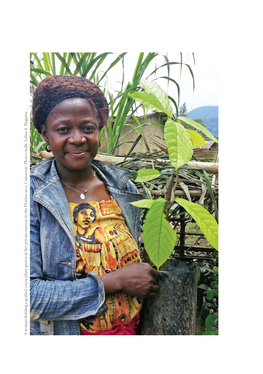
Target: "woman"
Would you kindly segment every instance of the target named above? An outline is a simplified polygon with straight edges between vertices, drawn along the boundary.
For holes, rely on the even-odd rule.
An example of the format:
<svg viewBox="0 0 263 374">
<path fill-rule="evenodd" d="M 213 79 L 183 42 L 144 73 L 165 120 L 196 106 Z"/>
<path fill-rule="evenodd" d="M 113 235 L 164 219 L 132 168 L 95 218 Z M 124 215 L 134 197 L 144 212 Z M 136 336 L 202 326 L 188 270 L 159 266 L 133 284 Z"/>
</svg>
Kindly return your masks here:
<svg viewBox="0 0 263 374">
<path fill-rule="evenodd" d="M 97 86 L 83 77 L 71 76 L 50 76 L 42 81 L 36 89 L 33 96 L 33 122 L 35 127 L 43 136 L 54 156 L 34 167 L 31 172 L 31 263 L 30 300 L 31 334 L 78 335 L 109 334 L 129 335 L 137 332 L 142 299 L 155 296 L 158 289 L 158 272 L 149 265 L 141 262 L 139 250 L 140 244 L 140 211 L 129 203 L 141 199 L 136 188 L 129 180 L 129 171 L 94 160 L 99 148 L 99 136 L 101 128 L 106 125 L 108 117 L 108 107 L 105 97 Z"/>
</svg>

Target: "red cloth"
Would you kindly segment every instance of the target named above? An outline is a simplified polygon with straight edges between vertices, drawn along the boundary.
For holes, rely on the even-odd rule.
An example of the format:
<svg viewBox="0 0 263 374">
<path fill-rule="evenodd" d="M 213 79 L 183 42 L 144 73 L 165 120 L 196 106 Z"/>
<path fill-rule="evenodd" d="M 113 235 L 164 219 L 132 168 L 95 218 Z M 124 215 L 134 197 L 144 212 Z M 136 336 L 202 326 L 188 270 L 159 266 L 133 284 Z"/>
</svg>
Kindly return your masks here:
<svg viewBox="0 0 263 374">
<path fill-rule="evenodd" d="M 140 319 L 139 312 L 132 320 L 128 325 L 116 324 L 112 326 L 110 330 L 103 331 L 96 333 L 91 333 L 87 331 L 81 330 L 81 335 L 136 335 L 138 330 Z"/>
</svg>

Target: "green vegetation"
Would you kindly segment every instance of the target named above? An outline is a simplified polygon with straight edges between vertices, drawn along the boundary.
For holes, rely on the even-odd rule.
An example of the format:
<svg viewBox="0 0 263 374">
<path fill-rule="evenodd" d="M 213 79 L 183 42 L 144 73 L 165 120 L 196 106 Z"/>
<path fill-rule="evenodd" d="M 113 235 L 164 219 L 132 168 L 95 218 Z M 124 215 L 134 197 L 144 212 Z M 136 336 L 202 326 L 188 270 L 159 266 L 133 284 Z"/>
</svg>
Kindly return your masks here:
<svg viewBox="0 0 263 374">
<path fill-rule="evenodd" d="M 166 183 L 166 199 L 160 198 L 156 200 L 151 200 L 151 205 L 144 224 L 144 232 L 143 237 L 145 248 L 152 262 L 158 269 L 170 256 L 175 245 L 176 237 L 176 232 L 168 222 L 170 209 L 172 205 L 176 204 L 185 210 L 189 215 L 193 217 L 211 245 L 218 250 L 218 225 L 216 219 L 202 206 L 182 198 L 175 198 L 175 192 L 178 184 L 179 168 L 186 164 L 191 160 L 193 153 L 193 144 L 190 133 L 180 123 L 182 120 L 191 126 L 199 130 L 207 136 L 217 142 L 213 135 L 205 128 L 200 124 L 193 121 L 185 117 L 178 117 L 176 121 L 173 119 L 172 110 L 168 97 L 157 83 L 141 80 L 140 85 L 146 91 L 133 93 L 130 96 L 141 103 L 149 109 L 154 109 L 158 112 L 166 113 L 168 117 L 164 127 L 164 135 L 169 157 L 170 165 L 174 168 L 174 172 L 168 179 Z M 140 181 L 143 175 L 145 180 L 151 180 L 153 171 L 148 169 L 145 169 L 140 171 Z M 133 205 L 142 207 L 145 201 L 141 200 L 140 202 L 135 203 Z M 149 202 L 147 202 L 147 209 L 149 206 Z"/>
<path fill-rule="evenodd" d="M 204 292 L 202 294 L 203 299 L 200 313 L 205 322 L 205 331 L 202 335 L 218 335 L 218 265 L 217 260 L 207 262 L 203 262 L 202 266 L 199 267 L 198 272 L 198 289 Z"/>
</svg>

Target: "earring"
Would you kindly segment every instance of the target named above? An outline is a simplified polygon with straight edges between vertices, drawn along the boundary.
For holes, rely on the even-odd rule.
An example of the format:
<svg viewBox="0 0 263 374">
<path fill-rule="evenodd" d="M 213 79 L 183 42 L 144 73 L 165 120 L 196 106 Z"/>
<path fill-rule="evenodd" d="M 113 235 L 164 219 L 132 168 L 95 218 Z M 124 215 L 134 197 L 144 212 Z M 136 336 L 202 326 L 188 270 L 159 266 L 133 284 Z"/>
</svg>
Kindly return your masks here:
<svg viewBox="0 0 263 374">
<path fill-rule="evenodd" d="M 101 142 L 99 140 L 99 149 L 101 146 Z"/>
<path fill-rule="evenodd" d="M 45 149 L 47 152 L 51 152 L 51 148 L 49 144 L 47 142 Z M 48 149 L 48 147 L 49 147 L 49 148 Z"/>
</svg>

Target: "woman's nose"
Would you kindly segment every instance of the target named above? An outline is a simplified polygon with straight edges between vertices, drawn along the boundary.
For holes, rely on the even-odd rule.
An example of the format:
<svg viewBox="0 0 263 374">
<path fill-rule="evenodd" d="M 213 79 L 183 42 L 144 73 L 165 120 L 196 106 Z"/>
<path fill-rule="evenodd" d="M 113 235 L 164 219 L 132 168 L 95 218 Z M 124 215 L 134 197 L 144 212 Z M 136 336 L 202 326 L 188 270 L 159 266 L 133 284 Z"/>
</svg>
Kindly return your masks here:
<svg viewBox="0 0 263 374">
<path fill-rule="evenodd" d="M 81 132 L 80 130 L 73 130 L 71 133 L 71 135 L 69 139 L 69 141 L 73 142 L 74 143 L 80 144 L 84 143 L 86 139 L 85 138 Z"/>
</svg>

